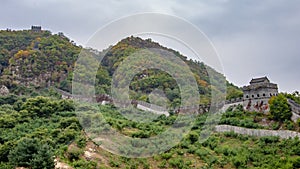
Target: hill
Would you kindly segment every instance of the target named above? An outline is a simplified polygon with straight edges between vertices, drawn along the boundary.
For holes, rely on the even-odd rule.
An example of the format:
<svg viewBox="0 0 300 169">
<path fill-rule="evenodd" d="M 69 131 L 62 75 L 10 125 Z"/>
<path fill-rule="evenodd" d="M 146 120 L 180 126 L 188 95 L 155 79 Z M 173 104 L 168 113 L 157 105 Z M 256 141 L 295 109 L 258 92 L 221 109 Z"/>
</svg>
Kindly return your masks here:
<svg viewBox="0 0 300 169">
<path fill-rule="evenodd" d="M 84 48 L 76 45 L 61 33 L 57 34 L 53 34 L 49 31 L 45 31 L 35 32 L 30 30 L 16 31 L 8 31 L 2 30 L 0 33 L 0 84 L 8 87 L 10 91 L 16 94 L 29 94 L 35 91 L 43 89 L 51 86 L 59 88 L 64 90 L 71 91 L 72 74 L 74 66 L 80 52 Z M 173 53 L 184 61 L 190 68 L 193 73 L 198 84 L 199 92 L 202 96 L 201 101 L 208 104 L 211 89 L 218 89 L 218 87 L 211 85 L 211 79 L 217 82 L 213 84 L 218 84 L 217 81 L 226 77 L 199 61 L 188 60 L 186 56 L 181 55 L 178 51 L 164 47 L 150 39 L 145 40 L 138 37 L 129 37 L 122 40 L 110 48 L 106 50 L 107 52 L 97 73 L 96 88 L 96 93 L 105 93 L 109 94 L 111 79 L 114 72 L 123 59 L 129 55 L 140 49 L 149 48 L 156 48 L 166 50 Z M 171 76 L 164 72 L 157 70 L 148 70 L 136 75 L 130 86 L 132 98 L 147 101 L 147 96 L 153 89 L 158 88 L 162 89 L 166 94 L 168 98 L 171 102 L 179 96 L 179 92 L 178 87 Z M 241 96 L 241 90 L 227 81 L 228 93 L 227 98 L 232 98 Z M 213 76 L 210 80 L 206 69 L 211 69 Z M 147 74 L 147 78 L 137 78 L 142 74 Z"/>
<path fill-rule="evenodd" d="M 19 167 L 51 169 L 60 166 L 70 166 L 75 169 L 122 168 L 268 168 L 300 168 L 300 138 L 286 139 L 272 136 L 262 137 L 255 137 L 236 134 L 232 132 L 214 133 L 204 142 L 198 142 L 200 132 L 205 129 L 206 114 L 200 114 L 196 116 L 191 130 L 178 144 L 166 151 L 148 158 L 129 158 L 113 154 L 101 148 L 101 135 L 97 135 L 100 141 L 92 140 L 86 136 L 88 132 L 111 134 L 110 127 L 122 135 L 134 138 L 149 138 L 161 134 L 174 124 L 179 114 L 172 114 L 168 117 L 161 115 L 152 121 L 142 123 L 128 119 L 121 115 L 117 108 L 111 105 L 90 105 L 85 103 L 77 107 L 81 115 L 85 113 L 89 118 L 76 114 L 72 100 L 63 99 L 56 93 L 50 90 L 46 93 L 42 92 L 52 86 L 65 90 L 71 90 L 72 75 L 78 55 L 83 48 L 76 45 L 61 33 L 56 35 L 48 31 L 33 32 L 27 30 L 23 31 L 0 31 L 0 61 L 1 65 L 0 80 L 1 85 L 6 85 L 14 95 L 0 96 L 0 168 L 14 168 Z M 108 49 L 97 72 L 96 87 L 96 93 L 109 93 L 111 78 L 119 64 L 123 61 L 125 57 L 138 50 L 147 47 L 163 49 L 173 53 L 189 65 L 195 77 L 204 101 L 208 102 L 210 90 L 219 89 L 211 84 L 205 69 L 210 69 L 213 73 L 213 80 L 217 81 L 224 76 L 200 62 L 189 60 L 178 52 L 164 47 L 155 42 L 135 37 L 130 37 L 120 41 L 115 45 Z M 181 98 L 178 94 L 178 88 L 171 76 L 159 70 L 149 69 L 134 77 L 130 85 L 131 97 L 148 101 L 148 94 L 156 88 L 164 90 L 168 98 L 175 103 Z M 281 124 L 264 114 L 244 111 L 241 106 L 228 108 L 220 122 L 225 124 L 258 129 L 277 129 L 281 128 L 299 131 L 299 121 L 296 125 L 290 121 L 285 121 Z M 228 97 L 238 97 L 241 93 L 239 88 L 227 82 Z M 132 153 L 143 154 L 145 151 L 137 152 L 129 147 L 120 149 L 125 153 Z M 300 97 L 296 94 L 288 96 L 298 102 Z M 133 141 L 130 146 L 146 146 Z M 88 72 L 81 72 L 83 76 L 89 76 Z M 44 94 L 50 97 L 37 96 Z M 156 149 L 160 149 L 164 146 L 157 146 Z M 143 74 L 147 75 L 139 78 Z"/>
<path fill-rule="evenodd" d="M 43 88 L 51 86 L 58 86 L 71 74 L 75 62 L 81 49 L 81 48 L 72 43 L 69 39 L 62 34 L 53 34 L 49 31 L 34 32 L 30 30 L 24 30 L 22 31 L 0 31 L 0 68 L 1 84 L 6 86 L 13 92 L 17 94 L 29 94 L 33 89 Z"/>
</svg>

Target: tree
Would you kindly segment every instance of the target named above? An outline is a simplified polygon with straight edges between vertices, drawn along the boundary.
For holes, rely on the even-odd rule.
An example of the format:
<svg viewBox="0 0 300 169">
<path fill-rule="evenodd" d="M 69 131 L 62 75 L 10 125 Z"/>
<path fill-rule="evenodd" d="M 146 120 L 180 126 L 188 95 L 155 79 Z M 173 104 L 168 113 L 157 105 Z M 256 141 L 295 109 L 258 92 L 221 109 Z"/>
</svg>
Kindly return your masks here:
<svg viewBox="0 0 300 169">
<path fill-rule="evenodd" d="M 274 120 L 279 120 L 277 121 L 283 122 L 285 120 L 290 120 L 290 119 L 292 115 L 291 109 L 290 105 L 289 105 L 287 100 L 282 93 L 277 96 L 273 96 L 269 101 L 270 107 L 270 112 Z"/>
<path fill-rule="evenodd" d="M 58 107 L 58 103 L 57 102 L 52 100 L 49 98 L 41 96 L 40 96 L 33 98 L 29 98 L 21 107 L 22 110 L 27 110 L 29 114 L 33 116 L 37 115 L 39 117 L 47 117 L 52 114 L 56 111 Z"/>
<path fill-rule="evenodd" d="M 62 101 L 61 99 L 58 103 L 58 106 L 57 111 L 61 112 L 64 111 L 74 111 L 75 107 L 74 108 L 74 104 L 72 100 L 63 99 Z"/>
<path fill-rule="evenodd" d="M 29 167 L 30 165 L 30 161 L 32 160 L 33 156 L 38 150 L 37 143 L 38 145 L 37 139 L 25 138 L 21 140 L 20 140 L 16 146 L 15 148 L 14 148 L 10 151 L 8 156 L 9 162 L 16 166 L 21 167 Z"/>
<path fill-rule="evenodd" d="M 15 166 L 22 167 L 29 167 L 33 169 L 50 169 L 54 168 L 54 163 L 53 154 L 51 148 L 47 145 L 46 144 L 42 145 L 37 139 L 27 138 L 23 138 L 23 139 L 19 141 L 15 148 L 14 148 L 10 151 L 8 156 L 9 162 Z"/>
<path fill-rule="evenodd" d="M 53 169 L 55 166 L 54 161 L 53 154 L 50 147 L 47 145 L 45 144 L 41 146 L 40 147 L 37 152 L 37 153 L 33 155 L 33 159 L 30 161 L 32 168 L 33 169 Z"/>
<path fill-rule="evenodd" d="M 10 141 L 6 142 L 4 144 L 0 144 L 0 161 L 3 162 L 8 162 L 8 155 L 10 151 L 14 146 L 14 142 L 13 141 Z"/>
</svg>

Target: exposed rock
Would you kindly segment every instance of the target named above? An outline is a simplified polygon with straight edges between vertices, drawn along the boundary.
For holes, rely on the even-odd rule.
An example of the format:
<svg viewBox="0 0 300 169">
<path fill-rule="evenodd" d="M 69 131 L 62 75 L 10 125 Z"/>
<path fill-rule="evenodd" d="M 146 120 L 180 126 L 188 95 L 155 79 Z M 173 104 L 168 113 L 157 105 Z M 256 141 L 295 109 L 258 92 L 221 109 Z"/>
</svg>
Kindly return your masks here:
<svg viewBox="0 0 300 169">
<path fill-rule="evenodd" d="M 88 151 L 84 151 L 84 156 L 86 160 L 90 161 L 92 158 L 93 153 L 92 153 Z"/>
<path fill-rule="evenodd" d="M 297 121 L 300 117 L 300 115 L 294 112 L 292 112 L 292 115 L 291 120 L 296 123 Z"/>
<path fill-rule="evenodd" d="M 74 169 L 72 167 L 65 163 L 59 161 L 59 159 L 56 159 L 54 160 L 55 164 L 55 169 Z"/>
<path fill-rule="evenodd" d="M 0 89 L 0 96 L 5 96 L 9 94 L 9 91 L 7 87 L 3 85 L 2 85 Z"/>
</svg>

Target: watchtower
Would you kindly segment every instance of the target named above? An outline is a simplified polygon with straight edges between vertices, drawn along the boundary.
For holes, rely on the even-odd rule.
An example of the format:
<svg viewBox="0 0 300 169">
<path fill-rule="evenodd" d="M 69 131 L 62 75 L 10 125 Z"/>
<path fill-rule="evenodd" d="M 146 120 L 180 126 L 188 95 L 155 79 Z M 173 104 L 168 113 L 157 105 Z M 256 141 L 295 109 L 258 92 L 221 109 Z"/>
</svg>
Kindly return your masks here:
<svg viewBox="0 0 300 169">
<path fill-rule="evenodd" d="M 244 100 L 243 105 L 245 110 L 253 111 L 266 112 L 269 110 L 269 106 L 268 102 L 271 97 L 273 96 L 277 96 L 278 94 L 278 89 L 277 84 L 271 83 L 267 77 L 265 76 L 266 77 L 255 78 L 250 81 L 250 85 L 246 86 L 243 87 L 243 98 Z"/>
<path fill-rule="evenodd" d="M 34 32 L 41 32 L 41 26 L 31 26 L 31 31 Z"/>
</svg>

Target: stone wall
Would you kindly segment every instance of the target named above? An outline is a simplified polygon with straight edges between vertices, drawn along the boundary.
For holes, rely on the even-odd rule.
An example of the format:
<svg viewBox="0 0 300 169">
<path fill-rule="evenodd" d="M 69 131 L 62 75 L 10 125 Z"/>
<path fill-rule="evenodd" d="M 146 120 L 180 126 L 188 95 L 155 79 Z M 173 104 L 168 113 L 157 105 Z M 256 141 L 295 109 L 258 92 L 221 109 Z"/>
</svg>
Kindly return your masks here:
<svg viewBox="0 0 300 169">
<path fill-rule="evenodd" d="M 160 109 L 158 110 L 159 109 L 154 109 L 150 106 L 149 108 L 149 106 L 145 106 L 141 104 L 137 104 L 137 108 L 142 110 L 151 112 L 157 114 L 161 115 L 164 114 L 165 116 L 169 116 L 169 114 L 167 110 Z"/>
<path fill-rule="evenodd" d="M 288 99 L 288 102 L 291 107 L 292 111 L 292 115 L 291 119 L 295 122 L 300 118 L 300 105 L 293 101 L 294 100 Z"/>
<path fill-rule="evenodd" d="M 141 105 L 138 107 L 142 107 L 148 110 L 150 109 L 154 111 L 155 112 L 160 112 L 164 115 L 166 111 L 167 113 L 167 108 L 148 103 L 146 102 L 134 100 L 130 102 L 125 102 L 121 100 L 112 100 L 111 96 L 105 95 L 98 95 L 96 96 L 91 98 L 78 95 L 74 95 L 65 91 L 59 89 L 55 89 L 62 94 L 62 98 L 65 99 L 75 99 L 85 101 L 90 101 L 88 102 L 94 101 L 98 102 L 102 104 L 111 103 L 113 102 L 121 107 L 126 107 L 130 104 L 136 105 L 134 106 Z M 199 113 L 201 114 L 209 111 L 211 107 L 208 103 L 207 105 L 198 105 L 186 107 L 181 107 L 174 110 L 176 112 L 182 112 L 180 113 L 191 112 Z M 244 109 L 246 109 L 245 101 L 244 98 L 234 98 L 236 99 L 226 100 L 225 103 L 221 104 L 222 108 L 223 106 L 222 111 L 226 111 L 227 108 L 231 106 L 236 106 L 240 104 L 244 106 Z M 288 99 L 288 102 L 291 106 L 293 114 L 292 119 L 292 120 L 296 122 L 300 117 L 300 105 L 296 103 L 292 100 Z M 261 108 L 266 109 L 264 110 L 269 110 L 269 108 L 267 107 L 263 108 L 264 103 Z M 267 102 L 269 98 L 261 98 L 266 100 L 263 102 Z"/>
<path fill-rule="evenodd" d="M 229 125 L 218 125 L 216 126 L 215 127 L 215 131 L 218 132 L 231 132 L 231 131 L 237 134 L 247 135 L 252 136 L 258 137 L 267 136 L 277 136 L 284 139 L 291 138 L 299 137 L 300 139 L 300 133 L 294 131 L 284 130 L 273 130 L 255 129 L 251 129 L 240 127 L 233 126 Z"/>
<path fill-rule="evenodd" d="M 300 105 L 298 104 L 294 101 L 290 99 L 288 99 L 288 102 L 291 107 L 292 111 L 293 112 L 299 115 L 300 115 Z"/>
</svg>

